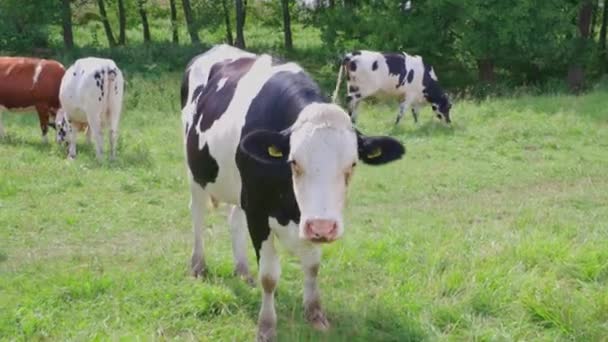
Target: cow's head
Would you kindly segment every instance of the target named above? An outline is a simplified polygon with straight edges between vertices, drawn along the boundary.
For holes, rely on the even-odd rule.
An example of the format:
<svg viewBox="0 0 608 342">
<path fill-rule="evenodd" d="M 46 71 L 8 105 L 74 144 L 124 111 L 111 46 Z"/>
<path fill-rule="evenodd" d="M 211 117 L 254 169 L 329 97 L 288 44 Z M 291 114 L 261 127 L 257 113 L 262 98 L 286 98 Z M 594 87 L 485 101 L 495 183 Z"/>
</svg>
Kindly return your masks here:
<svg viewBox="0 0 608 342">
<path fill-rule="evenodd" d="M 444 93 L 439 96 L 432 99 L 434 100 L 429 101 L 433 110 L 436 114 L 439 119 L 444 119 L 447 123 L 451 123 L 450 112 L 452 105 L 447 95 Z"/>
<path fill-rule="evenodd" d="M 240 145 L 241 151 L 251 157 L 260 168 L 272 167 L 287 176 L 291 176 L 295 198 L 300 212 L 299 234 L 300 238 L 314 242 L 331 242 L 342 236 L 344 230 L 343 213 L 348 185 L 358 161 L 372 165 L 380 165 L 399 159 L 405 152 L 403 145 L 395 139 L 388 137 L 366 137 L 354 129 L 348 115 L 338 105 L 313 103 L 305 108 L 294 125 L 284 132 L 277 132 L 262 130 L 254 131 L 244 137 Z"/>
<path fill-rule="evenodd" d="M 71 137 L 70 133 L 72 128 L 68 120 L 65 112 L 63 109 L 59 109 L 56 116 L 55 120 L 56 132 L 56 142 L 62 144 L 60 143 L 68 142 Z"/>
</svg>

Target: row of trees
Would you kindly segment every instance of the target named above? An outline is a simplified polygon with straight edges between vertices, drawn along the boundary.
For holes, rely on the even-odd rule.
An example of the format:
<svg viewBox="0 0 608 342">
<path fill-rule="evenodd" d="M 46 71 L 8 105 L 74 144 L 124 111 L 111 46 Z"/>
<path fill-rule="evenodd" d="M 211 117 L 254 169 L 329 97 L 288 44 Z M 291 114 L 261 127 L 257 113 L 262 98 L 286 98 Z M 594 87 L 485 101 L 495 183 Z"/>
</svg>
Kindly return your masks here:
<svg viewBox="0 0 608 342">
<path fill-rule="evenodd" d="M 584 82 L 584 74 L 598 75 L 606 71 L 608 63 L 606 41 L 608 0 L 520 0 L 516 1 L 492 0 L 195 0 L 118 0 L 62 0 L 59 7 L 56 2 L 44 0 L 3 0 L 0 9 L 0 42 L 19 51 L 26 44 L 44 47 L 49 25 L 61 23 L 64 45 L 68 50 L 75 46 L 73 26 L 92 20 L 101 21 L 109 47 L 127 45 L 126 28 L 141 25 L 142 42 L 150 43 L 153 39 L 150 28 L 150 17 L 166 20 L 171 27 L 171 42 L 179 43 L 179 28 L 185 27 L 191 44 L 201 44 L 200 34 L 205 28 L 225 31 L 225 42 L 245 48 L 245 28 L 254 25 L 265 25 L 283 29 L 284 50 L 293 51 L 292 20 L 300 27 L 312 26 L 320 30 L 324 55 L 329 59 L 351 49 L 367 49 L 399 51 L 423 55 L 425 59 L 440 67 L 444 77 L 458 79 L 465 83 L 475 82 L 470 71 L 475 71 L 478 80 L 485 83 L 507 80 L 517 84 L 543 82 L 564 74 L 573 90 L 578 90 Z M 246 25 L 249 11 L 255 14 Z M 254 12 L 263 9 L 261 16 Z M 114 31 L 117 24 L 118 36 Z"/>
</svg>

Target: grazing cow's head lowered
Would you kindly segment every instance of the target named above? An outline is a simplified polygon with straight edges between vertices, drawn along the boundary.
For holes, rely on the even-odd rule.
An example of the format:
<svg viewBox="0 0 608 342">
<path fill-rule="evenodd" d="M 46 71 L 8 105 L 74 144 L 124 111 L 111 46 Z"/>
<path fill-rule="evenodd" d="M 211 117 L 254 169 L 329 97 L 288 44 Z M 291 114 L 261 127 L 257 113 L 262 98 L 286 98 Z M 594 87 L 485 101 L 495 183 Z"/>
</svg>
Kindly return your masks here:
<svg viewBox="0 0 608 342">
<path fill-rule="evenodd" d="M 450 112 L 452 105 L 446 93 L 439 85 L 436 76 L 432 67 L 425 65 L 425 70 L 423 78 L 423 85 L 424 87 L 423 94 L 426 100 L 430 103 L 433 110 L 439 119 L 444 119 L 447 123 L 451 123 Z"/>
<path fill-rule="evenodd" d="M 344 231 L 343 218 L 343 211 L 348 184 L 358 160 L 370 165 L 380 165 L 399 159 L 405 152 L 404 147 L 395 139 L 388 137 L 366 137 L 354 129 L 348 115 L 337 105 L 314 103 L 305 108 L 294 125 L 282 132 L 275 132 L 263 130 L 253 131 L 244 138 L 240 146 L 241 150 L 267 171 L 269 166 L 273 169 L 273 175 L 280 174 L 287 177 L 291 176 L 295 197 L 300 211 L 299 234 L 300 238 L 314 242 L 330 242 L 340 238 Z"/>
</svg>

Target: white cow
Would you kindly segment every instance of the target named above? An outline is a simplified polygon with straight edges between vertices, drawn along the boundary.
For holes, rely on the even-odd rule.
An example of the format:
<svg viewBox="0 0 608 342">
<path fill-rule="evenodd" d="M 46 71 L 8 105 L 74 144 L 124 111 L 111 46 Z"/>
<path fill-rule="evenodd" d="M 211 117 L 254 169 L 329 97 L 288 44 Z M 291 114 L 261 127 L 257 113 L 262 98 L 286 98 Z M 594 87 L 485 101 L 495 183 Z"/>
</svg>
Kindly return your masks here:
<svg viewBox="0 0 608 342">
<path fill-rule="evenodd" d="M 89 57 L 77 60 L 73 65 L 68 68 L 62 80 L 59 96 L 62 108 L 57 115 L 57 142 L 69 142 L 69 157 L 74 158 L 76 154 L 76 136 L 77 130 L 72 126 L 77 125 L 88 125 L 89 129 L 88 134 L 93 137 L 96 149 L 96 156 L 99 161 L 103 158 L 103 127 L 110 125 L 109 135 L 111 155 L 111 159 L 115 159 L 118 134 L 118 127 L 121 115 L 124 86 L 124 81 L 122 73 L 113 60 Z"/>
<path fill-rule="evenodd" d="M 347 76 L 347 98 L 349 112 L 352 122 L 356 121 L 358 104 L 365 98 L 379 94 L 400 98 L 400 110 L 395 121 L 397 125 L 405 112 L 410 106 L 416 123 L 420 107 L 428 102 L 439 119 L 443 118 L 447 123 L 451 122 L 450 116 L 451 102 L 439 83 L 432 66 L 425 64 L 420 56 L 409 55 L 405 53 L 384 53 L 364 50 L 348 53 L 343 59 L 338 76 L 337 84 L 332 100 L 336 101 L 344 70 Z"/>
</svg>

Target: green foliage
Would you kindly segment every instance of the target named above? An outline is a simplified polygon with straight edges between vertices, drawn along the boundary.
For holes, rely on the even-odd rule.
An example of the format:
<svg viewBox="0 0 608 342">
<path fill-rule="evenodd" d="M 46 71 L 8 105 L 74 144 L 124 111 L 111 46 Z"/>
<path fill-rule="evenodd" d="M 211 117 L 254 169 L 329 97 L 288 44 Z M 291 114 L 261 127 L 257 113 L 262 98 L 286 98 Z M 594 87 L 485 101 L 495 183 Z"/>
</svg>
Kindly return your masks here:
<svg viewBox="0 0 608 342">
<path fill-rule="evenodd" d="M 27 1 L 15 0 L 2 0 L 0 4 L 0 49 L 7 51 L 31 51 L 35 48 L 48 48 L 48 32 L 50 24 L 60 24 L 60 16 L 61 6 L 60 1 L 34 0 Z"/>
</svg>

